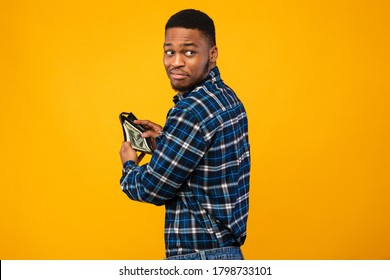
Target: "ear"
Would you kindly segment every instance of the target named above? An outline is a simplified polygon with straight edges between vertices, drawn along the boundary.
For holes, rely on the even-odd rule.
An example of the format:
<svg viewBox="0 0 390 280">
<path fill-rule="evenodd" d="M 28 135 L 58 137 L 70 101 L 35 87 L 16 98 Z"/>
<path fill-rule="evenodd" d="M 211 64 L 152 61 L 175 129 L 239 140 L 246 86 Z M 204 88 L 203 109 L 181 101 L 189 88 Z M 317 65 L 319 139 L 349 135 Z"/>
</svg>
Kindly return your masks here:
<svg viewBox="0 0 390 280">
<path fill-rule="evenodd" d="M 216 63 L 216 61 L 218 57 L 218 50 L 217 46 L 213 46 L 210 50 L 209 52 L 210 56 L 210 62 L 212 63 Z"/>
</svg>

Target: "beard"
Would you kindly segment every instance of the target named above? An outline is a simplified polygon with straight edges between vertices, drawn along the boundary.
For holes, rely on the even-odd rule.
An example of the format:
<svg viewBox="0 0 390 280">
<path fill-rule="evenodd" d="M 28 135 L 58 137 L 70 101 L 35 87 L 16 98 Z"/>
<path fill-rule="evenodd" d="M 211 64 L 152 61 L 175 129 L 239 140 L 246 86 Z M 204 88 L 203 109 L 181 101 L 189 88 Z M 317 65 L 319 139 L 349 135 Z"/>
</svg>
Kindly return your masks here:
<svg viewBox="0 0 390 280">
<path fill-rule="evenodd" d="M 196 85 L 200 84 L 207 76 L 209 72 L 210 58 L 208 58 L 207 62 L 204 67 L 201 77 L 197 80 L 189 85 L 185 86 L 174 86 L 171 81 L 171 86 L 173 90 L 177 91 L 182 93 L 190 91 L 196 87 Z"/>
</svg>

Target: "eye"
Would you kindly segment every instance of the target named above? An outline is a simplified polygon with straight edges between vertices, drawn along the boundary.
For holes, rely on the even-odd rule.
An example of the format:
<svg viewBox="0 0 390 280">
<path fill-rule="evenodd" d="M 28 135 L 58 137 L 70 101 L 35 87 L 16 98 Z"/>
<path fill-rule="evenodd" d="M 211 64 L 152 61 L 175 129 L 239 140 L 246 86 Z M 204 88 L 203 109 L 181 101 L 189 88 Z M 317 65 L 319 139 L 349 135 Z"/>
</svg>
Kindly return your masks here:
<svg viewBox="0 0 390 280">
<path fill-rule="evenodd" d="M 174 54 L 174 51 L 170 50 L 166 50 L 165 53 L 166 55 L 171 56 Z"/>
<path fill-rule="evenodd" d="M 191 50 L 188 50 L 184 52 L 185 56 L 186 56 L 190 57 L 195 55 L 196 52 Z"/>
</svg>

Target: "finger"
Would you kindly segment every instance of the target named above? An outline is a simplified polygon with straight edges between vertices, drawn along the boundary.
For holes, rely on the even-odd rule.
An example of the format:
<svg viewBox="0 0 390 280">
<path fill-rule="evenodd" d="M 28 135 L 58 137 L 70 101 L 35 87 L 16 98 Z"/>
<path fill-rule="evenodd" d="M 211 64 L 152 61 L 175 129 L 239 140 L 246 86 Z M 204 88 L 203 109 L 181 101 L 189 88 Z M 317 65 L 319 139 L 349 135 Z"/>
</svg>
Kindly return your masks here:
<svg viewBox="0 0 390 280">
<path fill-rule="evenodd" d="M 152 130 L 149 130 L 141 134 L 141 137 L 144 138 L 151 138 L 151 137 L 153 138 L 158 136 L 160 134 Z"/>
<path fill-rule="evenodd" d="M 131 147 L 131 142 L 129 141 L 126 141 L 122 142 L 122 147 L 126 148 L 127 147 Z"/>
<path fill-rule="evenodd" d="M 145 126 L 151 126 L 153 123 L 151 121 L 147 120 L 134 120 L 134 123 L 139 124 Z"/>
<path fill-rule="evenodd" d="M 131 147 L 131 145 L 130 141 L 126 141 L 122 142 L 121 150 L 119 151 L 124 151 Z"/>
<path fill-rule="evenodd" d="M 161 133 L 162 129 L 163 128 L 159 125 L 152 122 L 148 120 L 135 120 L 136 124 L 140 124 L 141 125 L 148 130 L 145 132 L 149 134 L 142 135 L 143 138 L 152 137 L 156 137 Z"/>
<path fill-rule="evenodd" d="M 160 128 L 160 126 L 148 120 L 138 120 L 134 122 L 137 124 L 139 124 L 143 126 L 148 129 L 155 130 L 161 129 Z"/>
<path fill-rule="evenodd" d="M 137 165 L 139 161 L 137 155 L 135 151 L 131 146 L 130 141 L 126 141 L 128 142 L 123 142 L 121 147 L 120 154 L 121 160 L 123 165 L 126 161 L 130 160 L 134 161 Z"/>
</svg>

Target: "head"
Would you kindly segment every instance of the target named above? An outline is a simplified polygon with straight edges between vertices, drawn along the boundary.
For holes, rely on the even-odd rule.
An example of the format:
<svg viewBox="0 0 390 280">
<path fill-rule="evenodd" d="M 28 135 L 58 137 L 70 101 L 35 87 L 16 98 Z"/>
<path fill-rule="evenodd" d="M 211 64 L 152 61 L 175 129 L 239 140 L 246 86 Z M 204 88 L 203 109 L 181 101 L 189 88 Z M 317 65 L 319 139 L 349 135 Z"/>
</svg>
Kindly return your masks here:
<svg viewBox="0 0 390 280">
<path fill-rule="evenodd" d="M 214 24 L 212 19 L 204 13 L 200 11 L 190 9 L 178 12 L 169 19 L 165 27 L 164 56 L 164 65 L 168 76 L 171 82 L 172 87 L 180 93 L 190 90 L 198 83 L 205 79 L 210 70 L 216 66 L 216 60 L 218 56 L 218 51 L 216 45 Z"/>
</svg>

